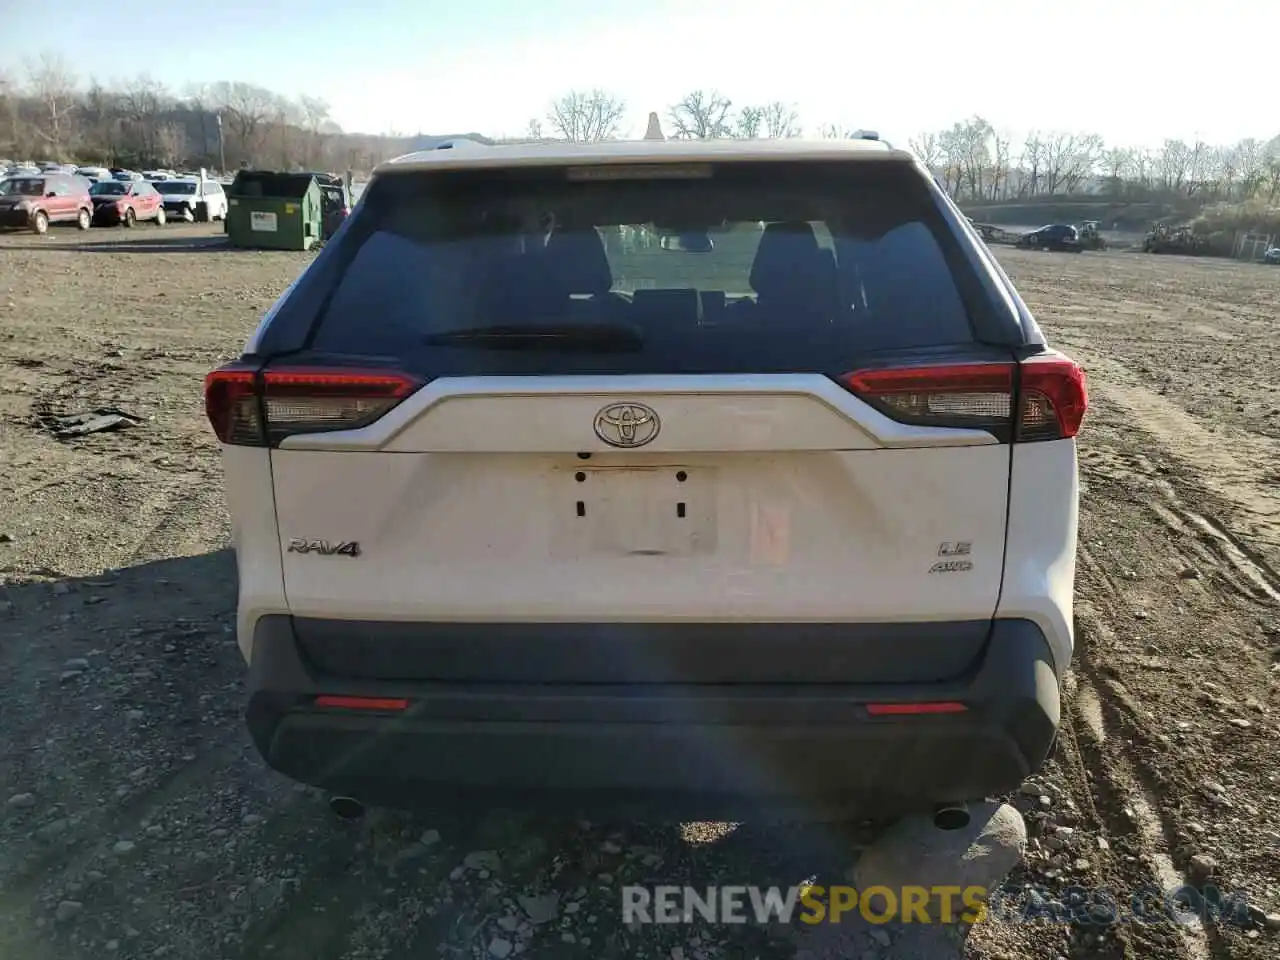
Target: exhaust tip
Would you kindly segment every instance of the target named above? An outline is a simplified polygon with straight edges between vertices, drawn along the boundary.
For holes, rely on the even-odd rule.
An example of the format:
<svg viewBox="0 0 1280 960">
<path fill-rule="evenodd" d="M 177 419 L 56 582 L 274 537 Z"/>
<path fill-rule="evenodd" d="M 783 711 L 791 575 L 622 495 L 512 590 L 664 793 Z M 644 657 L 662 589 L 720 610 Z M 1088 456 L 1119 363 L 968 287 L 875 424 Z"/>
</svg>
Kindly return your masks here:
<svg viewBox="0 0 1280 960">
<path fill-rule="evenodd" d="M 936 828 L 946 831 L 952 831 L 962 829 L 969 825 L 971 817 L 967 804 L 945 804 L 936 808 L 933 818 L 933 822 Z"/>
<path fill-rule="evenodd" d="M 337 795 L 330 797 L 328 802 L 331 811 L 341 820 L 350 822 L 361 819 L 365 812 L 365 806 L 358 800 L 348 796 Z"/>
</svg>

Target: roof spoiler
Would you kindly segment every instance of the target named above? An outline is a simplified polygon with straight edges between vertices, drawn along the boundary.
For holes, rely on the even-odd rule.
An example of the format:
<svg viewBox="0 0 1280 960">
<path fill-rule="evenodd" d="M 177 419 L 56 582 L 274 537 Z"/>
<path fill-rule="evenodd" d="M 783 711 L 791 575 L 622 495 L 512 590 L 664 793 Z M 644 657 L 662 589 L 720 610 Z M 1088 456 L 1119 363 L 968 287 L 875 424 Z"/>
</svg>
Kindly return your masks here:
<svg viewBox="0 0 1280 960">
<path fill-rule="evenodd" d="M 883 139 L 877 131 L 868 129 L 858 129 L 851 134 L 851 139 L 856 139 L 880 142 L 884 144 L 892 150 L 892 146 L 888 141 Z"/>
<path fill-rule="evenodd" d="M 465 137 L 459 137 L 446 140 L 436 145 L 433 149 L 437 150 L 450 149 L 461 146 L 466 147 L 484 147 L 488 145 Z"/>
</svg>

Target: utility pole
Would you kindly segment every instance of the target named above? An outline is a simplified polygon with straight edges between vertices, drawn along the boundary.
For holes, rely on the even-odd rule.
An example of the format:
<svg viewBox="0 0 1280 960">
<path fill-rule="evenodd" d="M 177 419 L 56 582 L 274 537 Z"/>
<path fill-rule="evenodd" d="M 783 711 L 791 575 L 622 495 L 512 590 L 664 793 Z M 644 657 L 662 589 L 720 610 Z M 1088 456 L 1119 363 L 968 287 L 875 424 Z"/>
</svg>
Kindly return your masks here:
<svg viewBox="0 0 1280 960">
<path fill-rule="evenodd" d="M 220 164 L 220 175 L 225 176 L 227 171 L 225 153 L 225 139 L 223 129 L 222 115 L 220 111 L 215 114 L 217 122 L 219 144 Z"/>
</svg>

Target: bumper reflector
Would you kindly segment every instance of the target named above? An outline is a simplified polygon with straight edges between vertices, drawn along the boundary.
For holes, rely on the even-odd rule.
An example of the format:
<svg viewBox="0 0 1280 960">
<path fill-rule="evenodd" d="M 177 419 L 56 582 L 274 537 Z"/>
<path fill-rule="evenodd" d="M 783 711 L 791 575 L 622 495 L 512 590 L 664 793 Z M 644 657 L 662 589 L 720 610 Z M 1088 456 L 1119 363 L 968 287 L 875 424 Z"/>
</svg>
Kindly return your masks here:
<svg viewBox="0 0 1280 960">
<path fill-rule="evenodd" d="M 315 698 L 314 706 L 320 708 L 378 711 L 384 712 L 393 711 L 401 711 L 407 709 L 409 703 L 408 699 L 392 698 L 376 698 L 352 696 L 322 695 Z"/>
<path fill-rule="evenodd" d="M 897 716 L 951 714 L 967 712 L 967 708 L 965 704 L 958 702 L 923 702 L 921 703 L 873 703 L 866 706 L 868 713 L 872 716 Z"/>
</svg>

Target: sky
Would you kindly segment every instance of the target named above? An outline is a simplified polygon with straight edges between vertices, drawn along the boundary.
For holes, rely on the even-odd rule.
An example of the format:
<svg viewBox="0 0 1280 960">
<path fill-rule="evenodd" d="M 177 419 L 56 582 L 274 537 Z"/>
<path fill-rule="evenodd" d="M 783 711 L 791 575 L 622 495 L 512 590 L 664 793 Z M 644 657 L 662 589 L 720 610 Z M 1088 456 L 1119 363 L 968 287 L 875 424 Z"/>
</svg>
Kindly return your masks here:
<svg viewBox="0 0 1280 960">
<path fill-rule="evenodd" d="M 826 124 L 874 129 L 893 142 L 978 114 L 1017 138 L 1034 129 L 1098 133 L 1115 145 L 1156 145 L 1168 137 L 1224 143 L 1252 135 L 1266 140 L 1280 133 L 1273 83 L 1266 74 L 1280 30 L 1280 6 L 1266 0 L 1070 0 L 1064 4 L 1032 0 L 637 0 L 367 0 L 223 0 L 208 6 L 165 5 L 148 0 L 57 0 L 58 17 L 70 23 L 136 19 L 153 27 L 151 41 L 130 54 L 94 29 L 0 33 L 0 72 L 20 76 L 34 48 L 59 52 L 81 77 L 107 82 L 144 72 L 179 92 L 195 81 L 242 80 L 294 96 L 305 93 L 329 101 L 333 119 L 349 132 L 519 135 L 565 90 L 599 87 L 619 97 L 629 106 L 623 134 L 640 137 L 649 111 L 662 113 L 690 89 L 716 89 L 738 105 L 779 100 L 796 106 L 809 134 Z M 21 0 L 0 0 L 0 7 L 38 11 Z"/>
</svg>

